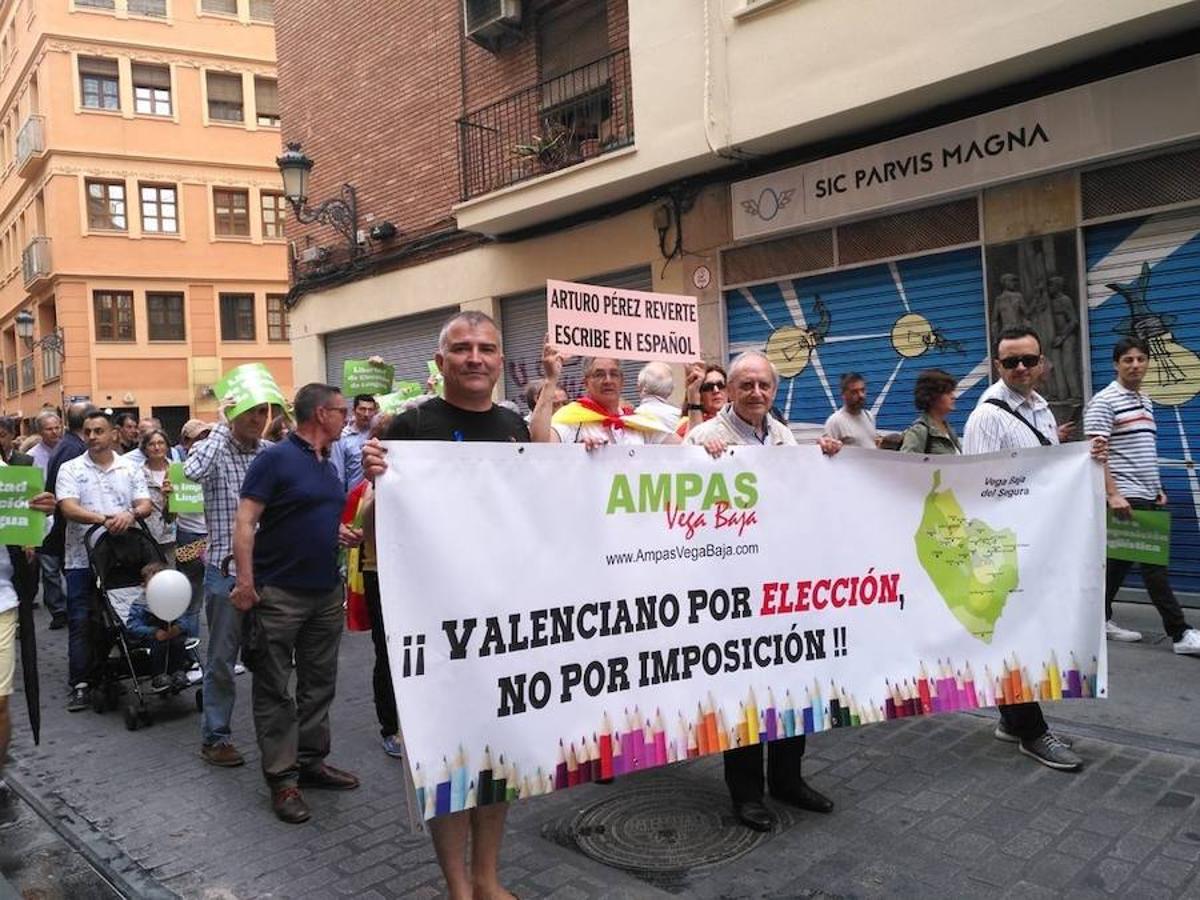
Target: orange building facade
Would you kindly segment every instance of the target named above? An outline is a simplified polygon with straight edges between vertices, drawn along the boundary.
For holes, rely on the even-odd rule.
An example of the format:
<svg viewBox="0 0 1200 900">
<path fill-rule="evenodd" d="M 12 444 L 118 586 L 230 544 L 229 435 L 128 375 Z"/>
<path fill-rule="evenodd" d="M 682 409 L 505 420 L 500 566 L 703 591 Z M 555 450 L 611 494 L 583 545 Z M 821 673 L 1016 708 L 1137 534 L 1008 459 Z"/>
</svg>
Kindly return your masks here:
<svg viewBox="0 0 1200 900">
<path fill-rule="evenodd" d="M 287 259 L 280 177 L 274 162 L 280 146 L 272 0 L 3 0 L 0 4 L 0 364 L 1 411 L 27 419 L 46 407 L 85 398 L 103 407 L 159 416 L 172 434 L 189 416 L 213 417 L 217 406 L 210 387 L 224 371 L 245 362 L 263 361 L 288 393 L 293 381 L 286 307 Z M 33 335 L 22 336 L 19 318 L 33 317 Z"/>
</svg>

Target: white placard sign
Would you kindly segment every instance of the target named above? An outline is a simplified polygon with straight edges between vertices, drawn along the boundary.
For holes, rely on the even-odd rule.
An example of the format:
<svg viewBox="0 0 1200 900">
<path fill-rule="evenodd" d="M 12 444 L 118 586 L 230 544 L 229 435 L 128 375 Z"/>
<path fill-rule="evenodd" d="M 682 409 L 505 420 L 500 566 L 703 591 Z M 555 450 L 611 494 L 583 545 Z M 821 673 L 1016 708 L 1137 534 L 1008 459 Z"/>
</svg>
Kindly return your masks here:
<svg viewBox="0 0 1200 900">
<path fill-rule="evenodd" d="M 1034 699 L 1057 700 L 1107 695 L 1103 628 L 1104 514 L 1102 471 L 1080 444 L 974 457 L 927 457 L 851 449 L 827 459 L 815 447 L 741 448 L 715 461 L 699 447 L 606 447 L 588 454 L 581 446 L 391 441 L 388 470 L 377 485 L 378 556 L 389 657 L 417 810 L 428 818 L 487 803 L 532 796 L 734 747 L 826 730 Z"/>
</svg>

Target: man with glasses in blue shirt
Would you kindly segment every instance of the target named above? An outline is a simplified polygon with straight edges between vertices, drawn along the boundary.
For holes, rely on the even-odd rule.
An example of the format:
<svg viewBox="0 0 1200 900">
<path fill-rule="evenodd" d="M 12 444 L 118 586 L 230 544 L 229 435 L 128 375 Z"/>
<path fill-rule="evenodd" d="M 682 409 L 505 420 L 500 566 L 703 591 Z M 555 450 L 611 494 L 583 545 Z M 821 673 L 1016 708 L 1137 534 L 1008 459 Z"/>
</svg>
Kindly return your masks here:
<svg viewBox="0 0 1200 900">
<path fill-rule="evenodd" d="M 303 386 L 294 397 L 296 429 L 254 458 L 242 484 L 233 542 L 237 581 L 229 599 L 248 619 L 242 657 L 253 674 L 252 704 L 264 775 L 272 794 L 273 809 L 282 822 L 301 823 L 311 815 L 299 788 L 347 790 L 359 787 L 358 777 L 324 763 L 331 744 L 329 713 L 335 695 L 339 646 L 343 628 L 344 589 L 338 562 L 339 547 L 361 544 L 361 530 L 340 523 L 345 494 L 328 456 L 330 447 L 342 432 L 349 409 L 338 388 L 316 383 Z M 296 673 L 295 697 L 288 691 L 293 668 Z"/>
</svg>

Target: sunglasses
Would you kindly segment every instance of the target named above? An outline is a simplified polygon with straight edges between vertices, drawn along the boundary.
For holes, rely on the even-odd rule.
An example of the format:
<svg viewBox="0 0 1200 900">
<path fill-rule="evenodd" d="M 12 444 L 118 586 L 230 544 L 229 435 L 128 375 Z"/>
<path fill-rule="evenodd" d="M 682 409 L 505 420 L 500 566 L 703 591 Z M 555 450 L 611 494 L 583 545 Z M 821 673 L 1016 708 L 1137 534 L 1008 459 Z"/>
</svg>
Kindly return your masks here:
<svg viewBox="0 0 1200 900">
<path fill-rule="evenodd" d="M 1019 364 L 1023 365 L 1027 369 L 1031 369 L 1037 366 L 1041 361 L 1041 355 L 1020 355 L 1000 359 L 999 362 L 1002 367 L 1007 370 L 1011 370 L 1016 369 Z"/>
<path fill-rule="evenodd" d="M 717 382 L 706 382 L 701 385 L 699 389 L 701 393 L 715 392 L 716 391 L 725 390 L 726 386 L 726 382 L 721 381 Z"/>
</svg>

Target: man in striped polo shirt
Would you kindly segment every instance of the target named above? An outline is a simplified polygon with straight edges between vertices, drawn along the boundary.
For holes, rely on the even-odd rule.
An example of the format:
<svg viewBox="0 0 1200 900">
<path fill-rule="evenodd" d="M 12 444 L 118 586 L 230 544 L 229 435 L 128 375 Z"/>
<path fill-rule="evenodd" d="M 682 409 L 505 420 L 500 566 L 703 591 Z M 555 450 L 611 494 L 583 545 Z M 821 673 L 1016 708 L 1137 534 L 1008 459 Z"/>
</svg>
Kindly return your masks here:
<svg viewBox="0 0 1200 900">
<path fill-rule="evenodd" d="M 993 353 L 995 369 L 1000 379 L 985 391 L 967 421 L 963 438 L 963 454 L 975 454 L 1059 444 L 1058 426 L 1048 403 L 1034 388 L 1043 374 L 1044 361 L 1039 334 L 1026 324 L 1004 328 L 995 339 Z M 1050 732 L 1038 702 L 1000 705 L 1000 722 L 993 733 L 997 739 L 1019 744 L 1020 752 L 1051 768 L 1067 771 L 1078 771 L 1084 762 L 1073 750 L 1070 740 Z M 1103 460 L 1105 449 L 1103 438 L 1095 438 L 1093 442 L 1093 457 Z"/>
<path fill-rule="evenodd" d="M 1088 435 L 1108 438 L 1109 458 L 1106 466 L 1105 481 L 1108 506 L 1117 518 L 1129 519 L 1133 510 L 1165 510 L 1167 501 L 1159 475 L 1155 422 L 1151 399 L 1139 391 L 1148 368 L 1149 352 L 1147 344 L 1140 338 L 1126 337 L 1117 342 L 1112 353 L 1117 378 L 1092 398 L 1085 413 L 1084 428 Z M 1160 613 L 1165 631 L 1172 638 L 1175 654 L 1200 655 L 1200 632 L 1189 626 L 1169 584 L 1166 567 L 1140 562 L 1142 576 L 1148 595 Z M 1112 602 L 1133 564 L 1128 561 L 1108 558 L 1106 579 L 1106 634 L 1110 640 L 1136 642 L 1143 638 L 1139 632 L 1122 628 L 1112 621 Z"/>
</svg>

